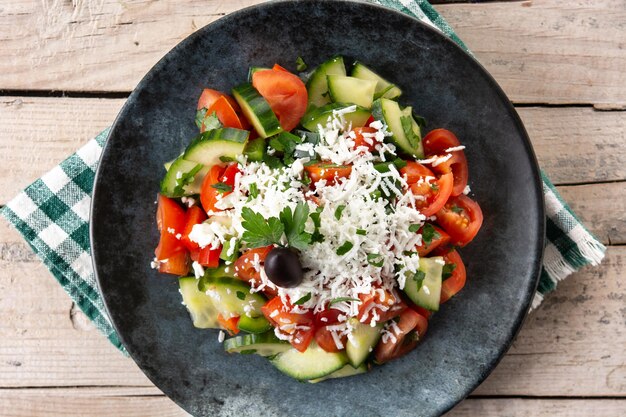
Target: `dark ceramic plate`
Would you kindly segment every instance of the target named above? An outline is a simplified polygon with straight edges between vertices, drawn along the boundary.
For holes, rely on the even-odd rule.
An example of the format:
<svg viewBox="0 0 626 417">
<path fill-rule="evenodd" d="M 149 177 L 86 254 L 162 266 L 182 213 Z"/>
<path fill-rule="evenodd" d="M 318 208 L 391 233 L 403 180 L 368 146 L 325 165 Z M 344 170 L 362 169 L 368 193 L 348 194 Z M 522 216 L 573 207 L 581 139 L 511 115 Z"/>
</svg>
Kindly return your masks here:
<svg viewBox="0 0 626 417">
<path fill-rule="evenodd" d="M 540 268 L 544 233 L 544 215 L 539 173 L 529 140 L 515 111 L 492 77 L 472 58 L 438 32 L 403 14 L 363 3 L 306 1 L 270 3 L 236 12 L 196 32 L 166 55 L 143 79 L 128 100 L 113 126 L 98 171 L 92 209 L 92 244 L 96 273 L 110 316 L 132 358 L 159 388 L 187 411 L 197 416 L 245 416 L 268 415 L 293 416 L 437 416 L 461 400 L 488 375 L 511 344 L 522 322 L 534 292 Z M 428 129 L 444 127 L 456 132 L 466 146 L 472 191 L 486 215 L 483 228 L 473 243 L 461 252 L 467 264 L 468 285 L 433 317 L 426 340 L 407 356 L 357 377 L 312 384 L 299 383 L 275 370 L 267 360 L 253 355 L 227 355 L 217 340 L 217 331 L 194 329 L 180 298 L 176 278 L 157 275 L 149 266 L 158 237 L 155 222 L 155 198 L 164 172 L 162 163 L 177 156 L 197 131 L 194 122 L 195 105 L 202 88 L 206 86 L 226 91 L 245 80 L 250 65 L 270 66 L 276 62 L 291 68 L 299 55 L 312 67 L 336 53 L 365 62 L 404 90 L 403 103 L 410 104 L 428 120 Z"/>
</svg>

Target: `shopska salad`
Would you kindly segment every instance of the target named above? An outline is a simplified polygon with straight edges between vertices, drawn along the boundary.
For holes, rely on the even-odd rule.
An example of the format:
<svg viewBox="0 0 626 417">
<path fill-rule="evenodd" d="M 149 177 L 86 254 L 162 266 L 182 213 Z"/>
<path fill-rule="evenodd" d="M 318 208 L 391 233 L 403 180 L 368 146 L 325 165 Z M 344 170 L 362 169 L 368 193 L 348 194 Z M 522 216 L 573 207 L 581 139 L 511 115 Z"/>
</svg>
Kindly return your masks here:
<svg viewBox="0 0 626 417">
<path fill-rule="evenodd" d="M 422 138 L 423 119 L 414 116 L 412 107 L 399 105 L 400 89 L 357 61 L 347 77 L 343 57 L 334 57 L 301 78 L 276 64 L 272 69 L 251 67 L 248 82 L 232 88 L 232 95 L 205 88 L 199 100 L 196 121 L 201 131 L 180 157 L 167 164 L 158 199 L 157 222 L 161 234 L 153 267 L 164 273 L 179 275 L 180 293 L 196 328 L 220 328 L 219 340 L 227 352 L 264 355 L 281 371 L 294 378 L 312 382 L 366 372 L 372 363 L 381 364 L 412 351 L 426 333 L 429 317 L 464 286 L 467 272 L 456 248 L 470 243 L 483 223 L 480 206 L 469 197 L 467 164 L 462 145 L 452 132 L 436 128 Z M 298 71 L 304 71 L 304 62 L 298 59 Z M 225 332 L 234 337 L 224 340 Z"/>
</svg>

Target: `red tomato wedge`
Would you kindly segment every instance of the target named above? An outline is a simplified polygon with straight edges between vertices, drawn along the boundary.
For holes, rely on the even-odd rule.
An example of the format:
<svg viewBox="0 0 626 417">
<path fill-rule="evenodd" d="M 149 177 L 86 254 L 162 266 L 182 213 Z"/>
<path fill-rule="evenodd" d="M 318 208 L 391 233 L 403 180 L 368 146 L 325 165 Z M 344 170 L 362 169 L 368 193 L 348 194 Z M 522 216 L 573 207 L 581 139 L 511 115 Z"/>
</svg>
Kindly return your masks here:
<svg viewBox="0 0 626 417">
<path fill-rule="evenodd" d="M 337 309 L 332 308 L 328 308 L 315 314 L 315 321 L 317 326 L 324 326 L 339 323 L 339 315 L 346 314 Z"/>
<path fill-rule="evenodd" d="M 439 164 L 432 168 L 436 171 L 443 174 L 452 172 L 454 177 L 453 188 L 451 195 L 456 196 L 462 194 L 467 184 L 469 175 L 467 161 L 463 150 L 448 152 L 446 150 L 452 148 L 460 146 L 460 142 L 456 136 L 448 130 L 444 129 L 435 129 L 427 134 L 423 140 L 424 149 L 427 156 L 434 156 L 439 155 L 444 156 L 449 153 L 453 156 L 444 163 Z"/>
<path fill-rule="evenodd" d="M 232 336 L 239 333 L 238 323 L 239 321 L 239 316 L 234 316 L 229 319 L 225 319 L 221 314 L 217 314 L 217 320 L 224 330 L 228 331 L 228 333 Z"/>
<path fill-rule="evenodd" d="M 355 148 L 364 147 L 370 152 L 374 150 L 377 143 L 373 137 L 364 137 L 367 136 L 372 136 L 377 130 L 373 128 L 369 127 L 360 127 L 352 129 L 356 136 L 354 140 L 355 144 Z"/>
<path fill-rule="evenodd" d="M 460 291 L 464 286 L 466 282 L 466 268 L 459 254 L 456 250 L 447 251 L 439 250 L 436 252 L 443 257 L 447 265 L 454 265 L 451 276 L 444 280 L 442 284 L 440 303 L 444 303 Z"/>
<path fill-rule="evenodd" d="M 337 334 L 337 336 L 341 344 L 342 348 L 339 348 L 336 343 L 331 330 L 328 329 L 328 326 L 322 326 L 317 329 L 315 333 L 315 339 L 318 345 L 324 350 L 331 353 L 338 352 L 344 349 L 346 345 L 347 339 L 347 335 L 345 334 L 341 335 Z"/>
<path fill-rule="evenodd" d="M 155 255 L 158 260 L 168 259 L 179 252 L 186 250 L 183 244 L 176 236 L 184 233 L 186 218 L 185 210 L 173 200 L 159 194 L 158 200 L 157 213 L 157 226 L 161 233 L 160 240 L 158 245 L 155 251 Z"/>
<path fill-rule="evenodd" d="M 219 258 L 222 250 L 221 246 L 215 249 L 211 249 L 211 246 L 207 246 L 198 250 L 197 261 L 200 265 L 205 267 L 212 268 L 217 268 L 219 265 Z"/>
<path fill-rule="evenodd" d="M 252 77 L 252 85 L 268 102 L 272 110 L 278 118 L 281 126 L 285 131 L 289 131 L 295 128 L 299 123 L 306 110 L 308 98 L 306 87 L 299 77 L 289 72 L 274 69 L 270 70 L 263 70 L 255 72 Z"/>
<path fill-rule="evenodd" d="M 362 303 L 359 308 L 359 312 L 357 317 L 361 322 L 370 323 L 373 318 L 378 317 L 376 321 L 382 323 L 387 321 L 399 315 L 408 306 L 400 299 L 396 298 L 393 294 L 386 290 L 381 290 L 379 289 L 370 294 L 362 294 L 358 296 Z"/>
<path fill-rule="evenodd" d="M 223 173 L 221 174 L 220 181 L 230 186 L 230 187 L 234 187 L 235 183 L 235 177 L 240 171 L 237 163 L 232 163 L 227 166 Z M 224 196 L 229 194 L 233 191 L 228 191 L 223 194 Z"/>
<path fill-rule="evenodd" d="M 450 235 L 451 243 L 457 246 L 464 246 L 474 239 L 482 224 L 483 220 L 483 215 L 479 205 L 475 201 L 462 194 L 455 197 L 451 197 L 445 204 L 436 214 L 438 224 Z"/>
<path fill-rule="evenodd" d="M 258 256 L 259 262 L 262 266 L 267 255 L 275 246 L 271 245 L 269 246 L 252 249 L 248 251 L 237 259 L 234 264 L 234 269 L 239 279 L 248 282 L 254 281 L 254 284 L 259 285 L 261 282 L 260 272 L 255 269 L 254 264 L 254 259 Z M 269 296 L 276 296 L 278 290 L 267 287 L 262 291 Z"/>
<path fill-rule="evenodd" d="M 186 248 L 191 251 L 198 250 L 200 249 L 197 243 L 190 240 L 189 235 L 195 225 L 201 223 L 207 219 L 207 215 L 201 207 L 197 206 L 192 206 L 187 210 L 186 217 L 186 222 L 184 227 L 184 231 L 182 235 L 181 241 Z"/>
<path fill-rule="evenodd" d="M 405 161 L 408 163 L 400 169 L 400 173 L 406 180 L 409 185 L 416 183 L 419 180 L 423 178 L 430 177 L 435 178 L 434 173 L 427 167 L 417 162 L 413 161 Z"/>
<path fill-rule="evenodd" d="M 334 184 L 337 178 L 342 178 L 349 177 L 352 170 L 352 166 L 346 166 L 320 162 L 303 167 L 308 174 L 313 184 L 323 179 L 327 181 L 327 184 Z"/>
<path fill-rule="evenodd" d="M 159 272 L 181 276 L 188 274 L 190 266 L 189 254 L 185 251 L 180 251 L 175 253 L 166 259 L 159 262 Z"/>
<path fill-rule="evenodd" d="M 431 216 L 441 210 L 450 196 L 453 185 L 453 173 L 449 173 L 443 175 L 435 181 L 428 182 L 425 177 L 423 182 L 417 182 L 409 186 L 415 196 L 421 196 L 419 200 L 416 201 L 416 208 L 425 216 Z"/>
<path fill-rule="evenodd" d="M 221 97 L 225 97 L 234 109 L 239 109 L 238 105 L 235 100 L 226 94 L 217 90 L 211 89 L 204 89 L 201 94 L 198 101 L 197 108 L 199 110 L 203 108 L 208 109 Z"/>
<path fill-rule="evenodd" d="M 214 165 L 209 172 L 205 177 L 202 185 L 200 195 L 200 199 L 202 206 L 206 212 L 213 211 L 218 211 L 215 207 L 215 203 L 217 202 L 218 189 L 214 188 L 213 186 L 220 182 L 220 178 L 226 168 L 218 165 Z"/>
<path fill-rule="evenodd" d="M 420 257 L 424 257 L 438 247 L 442 247 L 448 244 L 450 237 L 447 233 L 440 228 L 427 222 L 417 233 L 422 234 L 422 242 L 415 247 Z"/>
<path fill-rule="evenodd" d="M 379 342 L 375 349 L 375 358 L 378 363 L 384 363 L 403 355 L 415 348 L 420 338 L 425 335 L 428 325 L 428 320 L 412 309 L 406 309 L 400 315 L 397 324 L 397 329 L 394 333 L 395 339 L 391 338 Z M 411 334 L 414 330 L 416 334 Z"/>
<path fill-rule="evenodd" d="M 224 127 L 236 128 L 239 129 L 245 129 L 237 113 L 238 106 L 233 106 L 226 96 L 220 96 L 207 110 L 207 115 L 215 114 Z M 201 132 L 207 131 L 203 123 L 201 127 Z"/>
<path fill-rule="evenodd" d="M 291 313 L 292 306 L 289 304 L 285 305 L 280 297 L 275 297 L 264 305 L 261 309 L 267 320 L 275 327 L 285 334 L 291 335 L 290 342 L 294 348 L 303 353 L 312 341 L 315 334 L 314 317 L 312 312 L 301 314 Z"/>
<path fill-rule="evenodd" d="M 276 63 L 275 63 L 273 67 L 272 66 L 272 70 L 287 72 L 291 72 L 289 71 L 283 67 Z"/>
</svg>

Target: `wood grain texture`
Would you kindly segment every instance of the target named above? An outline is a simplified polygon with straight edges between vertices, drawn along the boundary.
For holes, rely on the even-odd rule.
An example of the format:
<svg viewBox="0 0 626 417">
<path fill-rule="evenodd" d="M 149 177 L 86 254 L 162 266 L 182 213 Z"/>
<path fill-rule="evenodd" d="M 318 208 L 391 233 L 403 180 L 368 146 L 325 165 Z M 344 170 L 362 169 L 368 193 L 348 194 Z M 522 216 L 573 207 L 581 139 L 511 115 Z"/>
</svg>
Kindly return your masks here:
<svg viewBox="0 0 626 417">
<path fill-rule="evenodd" d="M 20 190 L 53 167 L 92 137 L 111 124 L 125 100 L 119 99 L 33 97 L 0 97 L 0 189 L 0 204 L 4 204 Z M 555 184 L 626 180 L 626 112 L 605 112 L 595 111 L 591 108 L 524 108 L 518 109 L 530 136 L 541 166 Z"/>
<path fill-rule="evenodd" d="M 189 0 L 152 2 L 143 0 L 124 2 L 105 0 L 97 2 L 64 2 L 57 0 L 7 0 L 0 9 L 0 89 L 30 90 L 107 91 L 130 91 L 153 64 L 182 39 L 201 27 L 228 13 L 248 5 L 257 4 L 261 0 L 213 1 L 198 2 Z M 450 23 L 479 59 L 494 76 L 514 102 L 535 103 L 592 103 L 601 107 L 622 108 L 626 105 L 626 73 L 622 70 L 626 65 L 626 0 L 535 0 L 526 2 L 508 2 L 438 5 L 437 9 Z"/>
<path fill-rule="evenodd" d="M 475 393 L 482 395 L 511 395 L 626 396 L 626 366 L 623 349 L 626 344 L 626 284 L 621 279 L 626 259 L 626 247 L 609 247 L 608 257 L 599 268 L 586 268 L 560 284 L 558 292 L 550 295 L 539 309 L 531 315 L 510 351 L 493 373 Z M 130 359 L 125 358 L 94 329 L 71 318 L 71 303 L 53 278 L 35 258 L 16 232 L 0 221 L 0 358 L 0 388 L 103 385 L 110 386 L 151 386 L 149 382 Z"/>
<path fill-rule="evenodd" d="M 549 399 L 467 399 L 444 416 L 449 417 L 481 417 L 485 416 L 502 417 L 587 417 L 591 416 L 614 417 L 623 417 L 626 409 L 626 400 L 593 400 L 587 399 L 567 400 L 559 399 L 555 400 Z"/>
</svg>

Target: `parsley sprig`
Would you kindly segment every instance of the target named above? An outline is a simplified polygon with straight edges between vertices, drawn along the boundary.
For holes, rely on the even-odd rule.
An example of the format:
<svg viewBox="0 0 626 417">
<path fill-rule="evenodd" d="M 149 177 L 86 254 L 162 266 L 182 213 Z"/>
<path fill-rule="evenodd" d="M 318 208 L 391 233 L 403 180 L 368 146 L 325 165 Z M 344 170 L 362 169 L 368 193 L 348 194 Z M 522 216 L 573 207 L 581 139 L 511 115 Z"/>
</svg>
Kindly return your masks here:
<svg viewBox="0 0 626 417">
<path fill-rule="evenodd" d="M 242 240 L 246 242 L 250 248 L 254 248 L 274 244 L 280 245 L 283 234 L 285 235 L 289 246 L 299 250 L 305 250 L 312 240 L 312 234 L 305 231 L 306 222 L 309 216 L 309 208 L 307 203 L 298 203 L 293 211 L 290 207 L 285 207 L 281 212 L 279 217 L 271 217 L 266 219 L 260 214 L 255 212 L 246 206 L 242 210 L 242 216 L 243 220 L 242 225 L 245 230 L 242 236 Z"/>
</svg>

